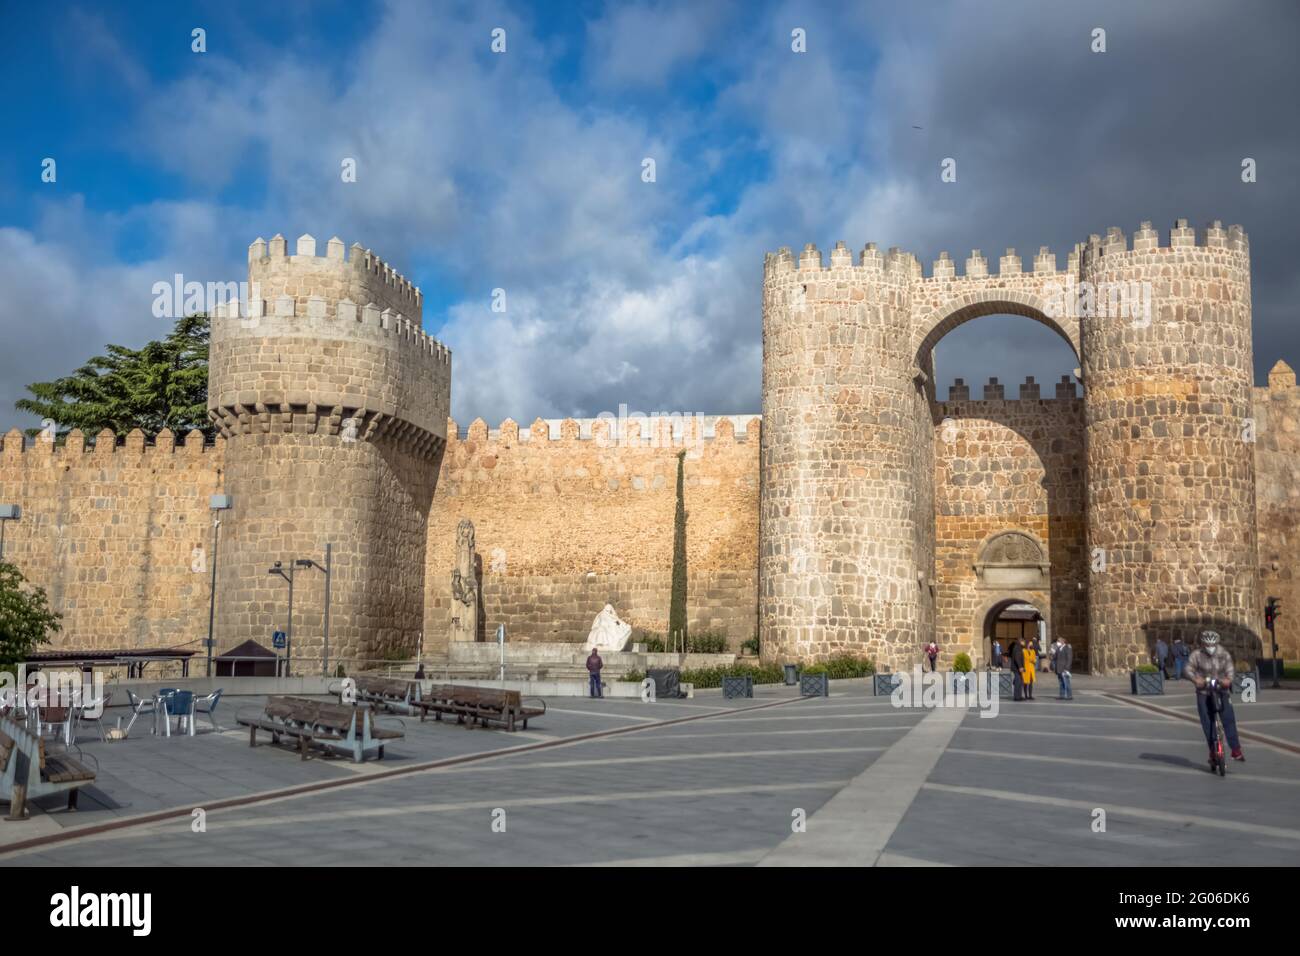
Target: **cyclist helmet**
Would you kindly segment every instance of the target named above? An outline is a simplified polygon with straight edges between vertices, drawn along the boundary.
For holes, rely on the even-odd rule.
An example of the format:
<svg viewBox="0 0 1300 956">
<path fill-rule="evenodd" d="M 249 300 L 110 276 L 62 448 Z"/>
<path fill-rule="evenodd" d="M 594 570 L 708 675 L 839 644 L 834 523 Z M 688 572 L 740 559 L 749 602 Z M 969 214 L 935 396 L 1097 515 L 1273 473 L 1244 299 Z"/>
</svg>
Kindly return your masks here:
<svg viewBox="0 0 1300 956">
<path fill-rule="evenodd" d="M 1201 631 L 1200 638 L 1200 642 L 1207 647 L 1212 648 L 1219 644 L 1220 636 L 1216 631 L 1210 630 Z"/>
</svg>

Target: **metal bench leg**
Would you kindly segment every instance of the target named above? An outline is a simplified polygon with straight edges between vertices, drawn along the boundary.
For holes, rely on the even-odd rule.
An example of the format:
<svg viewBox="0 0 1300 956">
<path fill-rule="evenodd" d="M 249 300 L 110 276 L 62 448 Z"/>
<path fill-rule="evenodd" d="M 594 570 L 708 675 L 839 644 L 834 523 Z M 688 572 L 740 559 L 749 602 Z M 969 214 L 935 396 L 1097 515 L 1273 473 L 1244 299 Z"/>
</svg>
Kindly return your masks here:
<svg viewBox="0 0 1300 956">
<path fill-rule="evenodd" d="M 69 790 L 67 806 L 67 811 L 74 812 L 77 810 L 77 799 L 79 791 L 79 788 L 75 787 Z"/>
<path fill-rule="evenodd" d="M 257 727 L 254 725 L 250 725 L 250 732 L 249 747 L 256 747 L 256 737 Z"/>
<path fill-rule="evenodd" d="M 305 761 L 308 759 L 308 746 L 310 742 L 310 738 L 304 735 L 299 737 L 300 760 Z"/>
</svg>

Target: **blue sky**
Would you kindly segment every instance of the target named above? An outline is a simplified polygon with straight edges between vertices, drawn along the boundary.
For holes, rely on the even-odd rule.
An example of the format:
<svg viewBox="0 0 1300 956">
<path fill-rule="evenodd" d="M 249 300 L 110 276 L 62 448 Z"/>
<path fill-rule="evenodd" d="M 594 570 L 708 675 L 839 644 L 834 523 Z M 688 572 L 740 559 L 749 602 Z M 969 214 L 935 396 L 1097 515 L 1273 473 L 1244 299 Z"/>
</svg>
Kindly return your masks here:
<svg viewBox="0 0 1300 956">
<path fill-rule="evenodd" d="M 25 382 L 64 373 L 111 341 L 134 345 L 166 332 L 150 310 L 153 283 L 179 272 L 200 282 L 242 279 L 248 243 L 258 236 L 336 235 L 372 248 L 425 291 L 425 327 L 453 347 L 453 412 L 460 421 L 587 415 L 619 408 L 734 414 L 758 411 L 761 358 L 760 289 L 763 252 L 785 245 L 897 245 L 929 259 L 1017 247 L 1026 260 L 1044 243 L 1060 255 L 1089 234 L 1150 219 L 1165 231 L 1176 217 L 1244 223 L 1253 240 L 1257 375 L 1282 356 L 1297 365 L 1296 271 L 1289 260 L 1297 201 L 1297 6 L 1253 0 L 1089 4 L 991 3 L 408 3 L 101 3 L 30 5 L 0 1 L 0 75 L 7 95 L 0 172 L 0 407 L 11 409 Z M 1068 347 L 1030 320 L 988 318 L 959 329 L 938 346 L 939 381 L 1052 380 L 1076 364 Z M 1245 187 L 1238 177 L 1241 156 L 1259 159 L 1260 181 Z M 940 184 L 937 163 L 957 157 L 959 183 Z M 340 182 L 340 158 L 357 159 L 358 182 Z M 1108 30 L 1106 54 L 1088 49 L 1095 26 Z M 507 290 L 508 312 L 490 312 L 491 289 Z M 43 158 L 57 160 L 57 183 L 40 182 Z M 506 29 L 507 52 L 490 52 L 491 30 Z M 643 158 L 656 159 L 657 182 L 640 181 Z M 807 53 L 790 50 L 793 28 L 807 31 Z M 193 28 L 206 30 L 207 53 L 191 52 Z"/>
</svg>

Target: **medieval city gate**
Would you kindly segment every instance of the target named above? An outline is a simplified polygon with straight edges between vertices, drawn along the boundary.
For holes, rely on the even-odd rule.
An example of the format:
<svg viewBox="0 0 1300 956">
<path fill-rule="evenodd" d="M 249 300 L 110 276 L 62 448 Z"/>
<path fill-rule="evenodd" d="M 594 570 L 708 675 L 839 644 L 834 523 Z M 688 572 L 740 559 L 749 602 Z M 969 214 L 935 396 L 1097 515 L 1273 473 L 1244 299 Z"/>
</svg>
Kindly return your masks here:
<svg viewBox="0 0 1300 956">
<path fill-rule="evenodd" d="M 829 269 L 812 244 L 796 260 L 787 248 L 768 256 L 765 269 L 760 551 L 760 620 L 763 654 L 770 659 L 822 659 L 841 652 L 869 655 L 882 667 L 911 667 L 925 641 L 949 628 L 965 632 L 966 646 L 977 654 L 973 596 L 946 585 L 976 571 L 971 546 L 998 531 L 1030 531 L 1046 550 L 1053 621 L 1083 628 L 1076 643 L 1093 671 L 1120 672 L 1146 660 L 1150 628 L 1192 636 L 1207 623 L 1222 629 L 1233 646 L 1253 643 L 1259 614 L 1254 459 L 1246 445 L 1253 409 L 1248 243 L 1243 229 L 1213 223 L 1200 235 L 1179 219 L 1166 242 L 1145 222 L 1131 241 L 1116 227 L 1075 247 L 1063 271 L 1044 247 L 1028 273 L 1010 249 L 993 275 L 977 250 L 960 275 L 945 252 L 926 276 L 914 255 L 869 244 L 857 260 L 842 242 L 831 252 Z M 994 388 L 977 403 L 959 388 L 939 402 L 930 349 L 949 330 L 975 317 L 1001 313 L 1024 315 L 1057 329 L 1079 355 L 1083 395 L 1067 380 L 1052 399 L 1034 398 L 1035 382 L 1010 403 Z M 1134 287 L 1145 290 L 1150 308 L 1141 315 L 1102 300 L 1081 317 L 1072 290 Z M 1022 480 L 1035 473 L 1042 477 L 1036 492 Z M 999 480 L 1004 462 L 1020 480 Z"/>
</svg>

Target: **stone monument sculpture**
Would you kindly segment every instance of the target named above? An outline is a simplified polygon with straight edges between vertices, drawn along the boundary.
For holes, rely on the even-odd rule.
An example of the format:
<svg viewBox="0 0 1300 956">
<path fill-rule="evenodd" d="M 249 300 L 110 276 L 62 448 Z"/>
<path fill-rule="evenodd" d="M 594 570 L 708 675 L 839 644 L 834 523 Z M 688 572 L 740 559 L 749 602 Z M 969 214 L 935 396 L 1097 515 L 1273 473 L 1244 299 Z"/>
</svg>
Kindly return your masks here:
<svg viewBox="0 0 1300 956">
<path fill-rule="evenodd" d="M 452 573 L 451 587 L 452 593 L 452 612 L 449 640 L 454 641 L 476 641 L 478 631 L 478 587 L 474 524 L 468 519 L 461 519 L 457 527 L 456 565 Z"/>
<path fill-rule="evenodd" d="M 626 648 L 633 628 L 619 618 L 612 605 L 606 604 L 594 619 L 584 650 L 589 651 L 593 649 L 615 651 L 622 651 Z"/>
</svg>

